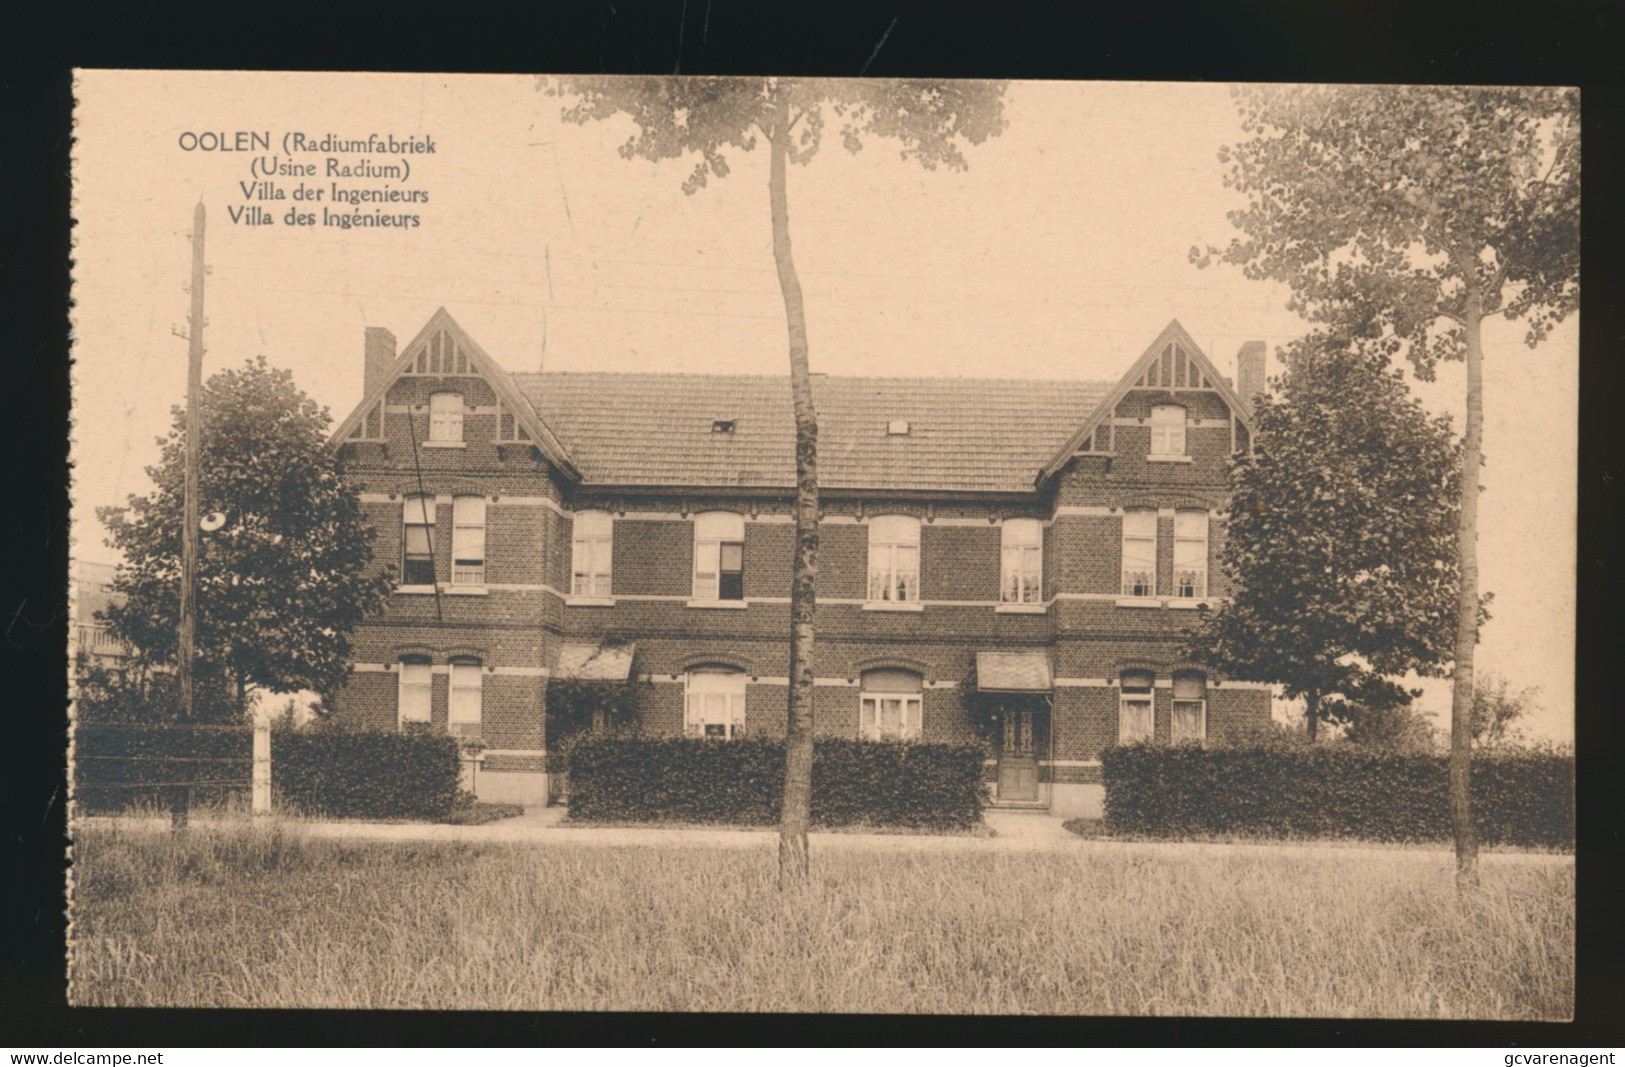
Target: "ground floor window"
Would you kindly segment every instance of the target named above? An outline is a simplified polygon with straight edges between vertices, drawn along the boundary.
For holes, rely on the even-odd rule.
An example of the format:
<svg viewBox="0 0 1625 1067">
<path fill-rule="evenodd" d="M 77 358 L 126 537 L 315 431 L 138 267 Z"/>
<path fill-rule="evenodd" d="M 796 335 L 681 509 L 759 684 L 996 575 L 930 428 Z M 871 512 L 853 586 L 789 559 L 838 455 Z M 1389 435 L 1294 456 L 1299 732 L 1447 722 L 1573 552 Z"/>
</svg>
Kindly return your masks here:
<svg viewBox="0 0 1625 1067">
<path fill-rule="evenodd" d="M 1137 670 L 1124 670 L 1120 677 L 1120 701 L 1119 744 L 1127 744 L 1152 740 L 1154 736 L 1153 676 L 1151 671 Z"/>
<path fill-rule="evenodd" d="M 426 657 L 402 658 L 399 663 L 398 716 L 401 723 L 429 722 L 431 718 L 432 696 L 432 666 Z"/>
<path fill-rule="evenodd" d="M 743 734 L 745 716 L 745 675 L 738 670 L 707 668 L 699 668 L 688 672 L 685 690 L 685 732 L 687 736 L 721 739 L 730 739 Z"/>
<path fill-rule="evenodd" d="M 483 676 L 479 660 L 459 659 L 450 663 L 450 695 L 448 729 L 451 734 L 478 737 L 481 727 Z"/>
<path fill-rule="evenodd" d="M 919 674 L 904 670 L 883 669 L 864 672 L 860 697 L 860 738 L 872 740 L 911 740 L 920 738 L 922 730 L 922 680 Z"/>
<path fill-rule="evenodd" d="M 1171 728 L 1171 740 L 1175 742 L 1200 741 L 1205 738 L 1205 675 L 1199 671 L 1177 671 L 1173 677 L 1173 694 Z"/>
</svg>

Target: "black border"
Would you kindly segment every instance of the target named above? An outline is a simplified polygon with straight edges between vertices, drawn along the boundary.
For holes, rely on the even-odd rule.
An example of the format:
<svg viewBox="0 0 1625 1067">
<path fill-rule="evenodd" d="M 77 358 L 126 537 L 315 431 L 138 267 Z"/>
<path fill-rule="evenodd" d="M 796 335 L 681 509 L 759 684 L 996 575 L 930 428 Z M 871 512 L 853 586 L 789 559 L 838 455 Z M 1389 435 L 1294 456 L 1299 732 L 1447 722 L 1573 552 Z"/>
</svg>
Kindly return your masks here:
<svg viewBox="0 0 1625 1067">
<path fill-rule="evenodd" d="M 1579 3 L 1249 0 L 1096 6 L 1004 3 L 772 4 L 736 0 L 648 5 L 632 1 L 491 6 L 409 3 L 223 5 L 198 3 L 73 3 L 11 12 L 6 61 L 0 71 L 0 331 L 16 398 L 4 420 L 7 478 L 4 667 L 11 713 L 0 792 L 13 859 L 0 877 L 6 905 L 0 992 L 7 1042 L 45 1047 L 209 1045 L 585 1044 L 890 1043 L 1148 1045 L 1620 1045 L 1625 987 L 1614 887 L 1619 884 L 1618 696 L 1604 691 L 1606 669 L 1621 647 L 1618 504 L 1619 454 L 1617 337 L 1621 87 L 1620 4 Z M 538 71 L 934 75 L 1085 79 L 1579 84 L 1583 91 L 1585 169 L 1584 270 L 1589 299 L 1582 318 L 1579 687 L 1580 816 L 1579 1006 L 1574 1024 L 1279 1020 L 579 1015 L 67 1009 L 63 997 L 61 883 L 65 782 L 57 754 L 64 743 L 68 259 L 70 76 L 72 66 L 224 69 Z"/>
</svg>

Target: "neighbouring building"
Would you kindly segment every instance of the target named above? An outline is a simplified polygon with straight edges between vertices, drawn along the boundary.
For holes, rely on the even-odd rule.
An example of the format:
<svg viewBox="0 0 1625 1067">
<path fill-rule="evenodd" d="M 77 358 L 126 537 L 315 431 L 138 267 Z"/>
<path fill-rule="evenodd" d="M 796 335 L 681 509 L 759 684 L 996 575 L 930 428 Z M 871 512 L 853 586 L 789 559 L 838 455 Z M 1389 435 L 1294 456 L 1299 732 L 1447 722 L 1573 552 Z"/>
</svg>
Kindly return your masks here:
<svg viewBox="0 0 1625 1067">
<path fill-rule="evenodd" d="M 134 655 L 129 646 L 113 635 L 98 615 L 118 598 L 113 587 L 116 569 L 114 564 L 79 559 L 72 563 L 73 577 L 76 649 L 86 666 L 97 666 L 116 671 L 123 669 Z"/>
<path fill-rule="evenodd" d="M 814 706 L 818 733 L 849 737 L 986 741 L 994 802 L 1098 815 L 1102 749 L 1128 740 L 1200 741 L 1244 734 L 1269 723 L 1270 692 L 1179 658 L 1180 636 L 1225 589 L 1215 566 L 1224 532 L 1227 457 L 1250 444 L 1249 398 L 1263 387 L 1264 344 L 1242 346 L 1234 389 L 1177 323 L 1171 323 L 1117 381 L 815 376 L 822 511 Z M 364 399 L 334 433 L 376 531 L 375 566 L 395 568 L 399 584 L 382 613 L 359 630 L 351 678 L 334 711 L 350 724 L 394 730 L 418 723 L 483 740 L 482 796 L 539 803 L 546 797 L 545 720 L 550 679 L 587 677 L 646 681 L 639 714 L 642 732 L 728 738 L 784 733 L 794 462 L 788 376 L 504 371 L 442 308 L 404 348 L 383 328 L 366 329 Z"/>
</svg>

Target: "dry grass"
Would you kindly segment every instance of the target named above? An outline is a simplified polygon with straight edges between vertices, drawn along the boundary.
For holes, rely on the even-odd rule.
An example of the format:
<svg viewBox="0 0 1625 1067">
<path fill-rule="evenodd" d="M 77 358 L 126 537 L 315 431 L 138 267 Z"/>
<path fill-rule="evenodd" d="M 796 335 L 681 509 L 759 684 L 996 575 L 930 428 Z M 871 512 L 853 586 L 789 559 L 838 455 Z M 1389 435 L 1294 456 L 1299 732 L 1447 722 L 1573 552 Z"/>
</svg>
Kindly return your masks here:
<svg viewBox="0 0 1625 1067">
<path fill-rule="evenodd" d="M 71 997 L 77 1004 L 291 1007 L 954 1012 L 1564 1019 L 1573 1012 L 1573 862 L 1559 857 L 1488 857 L 1480 891 L 1458 899 L 1445 855 L 1280 849 L 1265 854 L 1101 843 L 1059 853 L 814 849 L 815 879 L 806 890 L 780 894 L 773 886 L 770 850 L 375 844 L 311 839 L 274 827 L 193 830 L 185 840 L 116 828 L 84 828 L 76 842 Z"/>
</svg>

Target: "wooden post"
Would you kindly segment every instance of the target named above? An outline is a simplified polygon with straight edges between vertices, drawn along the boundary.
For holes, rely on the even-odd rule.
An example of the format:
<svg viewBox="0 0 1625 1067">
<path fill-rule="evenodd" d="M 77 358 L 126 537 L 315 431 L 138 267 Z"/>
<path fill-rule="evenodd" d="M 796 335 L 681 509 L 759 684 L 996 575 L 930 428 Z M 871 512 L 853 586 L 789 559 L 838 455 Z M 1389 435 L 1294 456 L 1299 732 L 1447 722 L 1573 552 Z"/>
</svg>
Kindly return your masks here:
<svg viewBox="0 0 1625 1067">
<path fill-rule="evenodd" d="M 271 811 L 271 734 L 269 721 L 257 721 L 253 732 L 251 809 L 255 816 L 269 815 Z"/>
<path fill-rule="evenodd" d="M 203 330 L 205 208 L 201 202 L 195 207 L 192 240 L 191 304 L 188 332 L 189 348 L 185 426 L 184 476 L 177 667 L 182 721 L 194 721 L 194 665 L 196 634 L 196 588 L 199 529 L 198 481 L 200 424 L 198 406 L 202 380 Z M 188 821 L 191 787 L 181 785 L 173 794 L 171 808 L 173 829 L 184 829 Z"/>
</svg>

